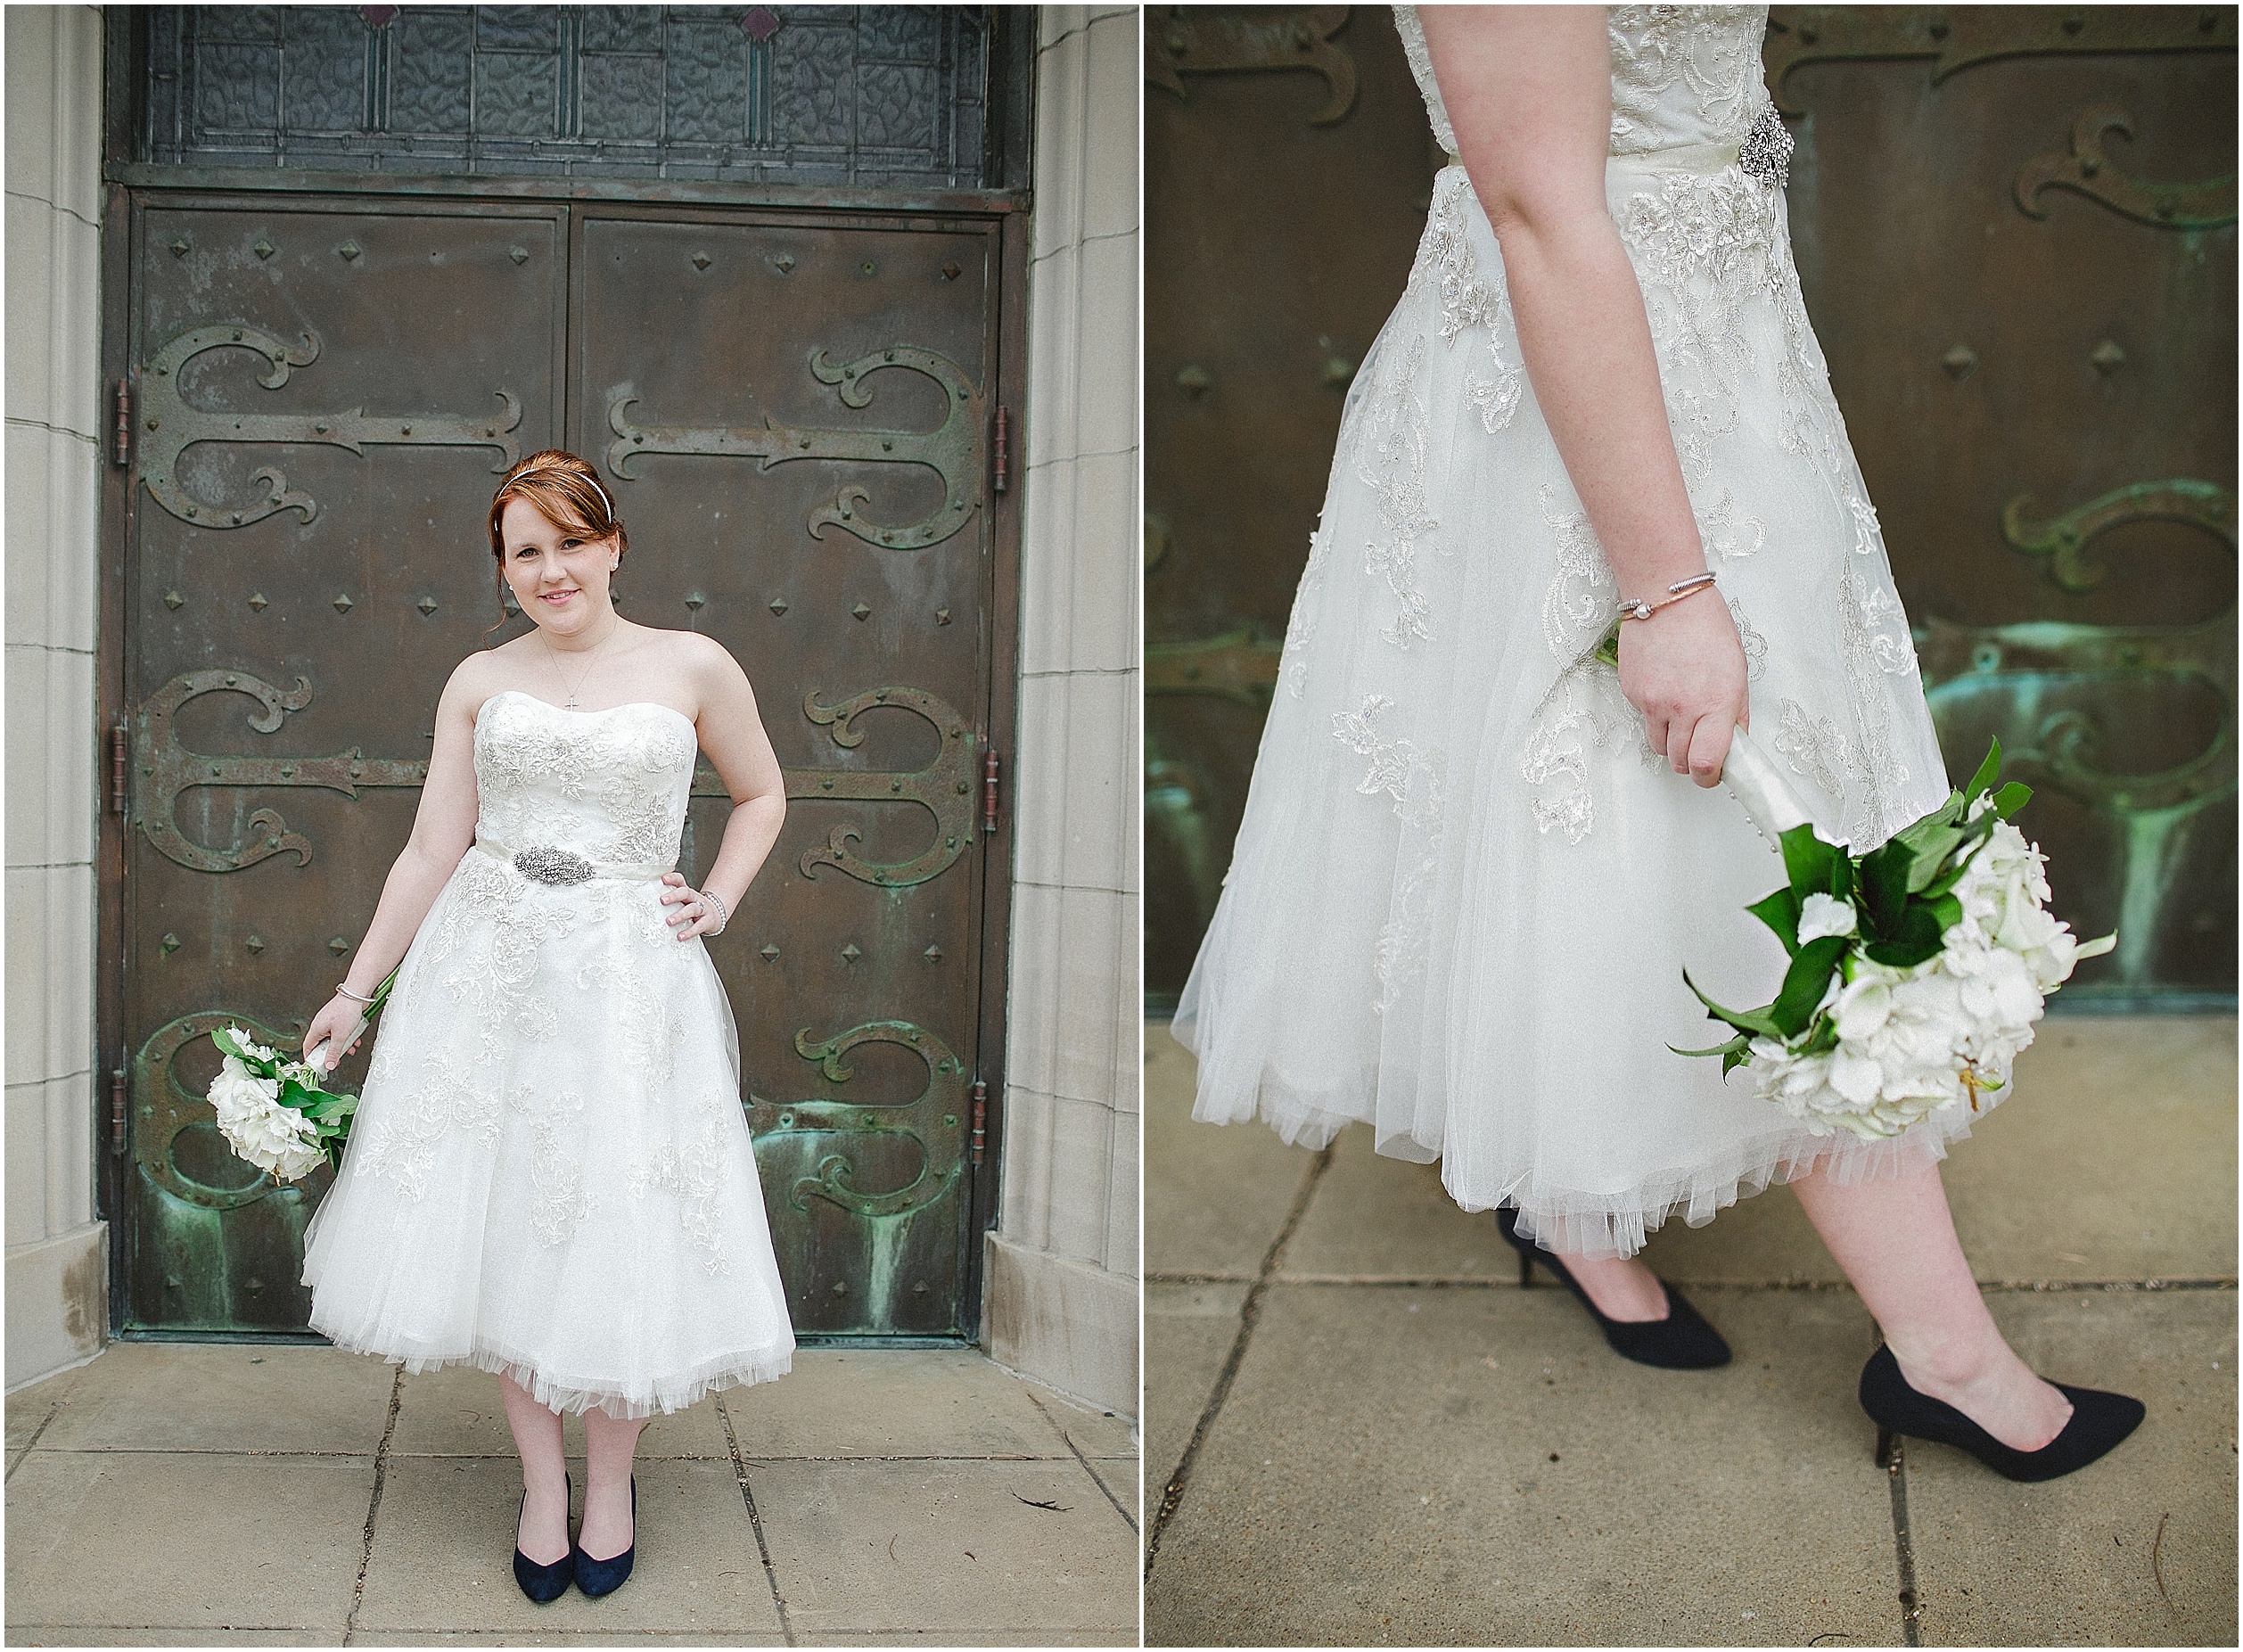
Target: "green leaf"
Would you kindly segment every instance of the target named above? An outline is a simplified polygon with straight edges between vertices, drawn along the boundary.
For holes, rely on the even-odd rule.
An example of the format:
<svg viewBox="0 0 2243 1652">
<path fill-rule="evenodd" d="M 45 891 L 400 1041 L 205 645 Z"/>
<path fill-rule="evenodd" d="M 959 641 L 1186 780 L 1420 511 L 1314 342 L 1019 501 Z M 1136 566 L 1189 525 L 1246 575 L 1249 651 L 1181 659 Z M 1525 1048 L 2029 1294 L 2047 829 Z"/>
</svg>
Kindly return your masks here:
<svg viewBox="0 0 2243 1652">
<path fill-rule="evenodd" d="M 1917 849 L 1908 874 L 1909 892 L 1920 892 L 1937 876 L 1946 858 L 1966 840 L 1967 829 L 1959 827 L 1943 827 L 1929 835 L 1924 844 Z"/>
<path fill-rule="evenodd" d="M 1803 945 L 1795 956 L 1778 996 L 1768 1013 L 1787 1040 L 1805 1030 L 1845 951 L 1853 944 L 1850 937 L 1825 936 Z"/>
<path fill-rule="evenodd" d="M 1723 1043 L 1700 1049 L 1684 1049 L 1670 1045 L 1669 1048 L 1678 1055 L 1695 1057 L 1725 1055 L 1746 1051 L 1749 1046 L 1749 1034 L 1740 1033 Z"/>
<path fill-rule="evenodd" d="M 1866 954 L 1872 961 L 1894 967 L 1909 967 L 1939 953 L 1944 927 L 1934 909 L 1935 902 L 1910 901 L 1902 921 L 1890 938 L 1867 947 Z"/>
<path fill-rule="evenodd" d="M 1974 801 L 1992 787 L 2000 774 L 2001 749 L 1998 737 L 1991 743 L 1989 752 L 1964 791 L 1965 802 Z"/>
<path fill-rule="evenodd" d="M 1918 846 L 1931 833 L 1960 822 L 1965 811 L 1965 800 L 1960 791 L 1951 791 L 1947 799 L 1930 813 L 1894 834 L 1895 841 L 1905 842 L 1911 848 Z"/>
<path fill-rule="evenodd" d="M 1724 1053 L 1722 1065 L 1722 1075 L 1725 1079 L 1737 1067 L 1748 1064 L 1750 1058 L 1747 1049 L 1734 1049 Z"/>
<path fill-rule="evenodd" d="M 1795 954 L 1798 949 L 1797 934 L 1802 902 L 1790 887 L 1785 886 L 1745 908 L 1768 925 L 1782 941 L 1788 954 Z"/>
<path fill-rule="evenodd" d="M 1925 903 L 1932 913 L 1943 936 L 1945 930 L 1960 921 L 1963 914 L 1960 898 L 1950 892 Z"/>
<path fill-rule="evenodd" d="M 2005 784 L 1992 794 L 1992 814 L 2003 819 L 2007 819 L 2023 807 L 2032 797 L 2032 789 L 2021 783 L 2013 781 Z"/>
<path fill-rule="evenodd" d="M 1781 833 L 1779 841 L 1790 890 L 1803 900 L 1806 894 L 1833 892 L 1834 861 L 1844 860 L 1843 851 L 1817 837 L 1812 826 L 1804 823 Z"/>
<path fill-rule="evenodd" d="M 1707 1008 L 1711 1017 L 1720 1019 L 1741 1031 L 1771 1037 L 1781 1037 L 1781 1032 L 1765 1008 L 1754 1011 L 1733 1011 L 1719 1006 L 1697 987 L 1685 968 L 1683 975 L 1686 984 Z"/>
<path fill-rule="evenodd" d="M 1899 923 L 1907 900 L 1907 883 L 1915 855 L 1910 846 L 1895 840 L 1869 853 L 1861 862 L 1860 877 L 1863 899 L 1858 908 L 1862 913 L 1865 939 L 1888 935 Z"/>
</svg>

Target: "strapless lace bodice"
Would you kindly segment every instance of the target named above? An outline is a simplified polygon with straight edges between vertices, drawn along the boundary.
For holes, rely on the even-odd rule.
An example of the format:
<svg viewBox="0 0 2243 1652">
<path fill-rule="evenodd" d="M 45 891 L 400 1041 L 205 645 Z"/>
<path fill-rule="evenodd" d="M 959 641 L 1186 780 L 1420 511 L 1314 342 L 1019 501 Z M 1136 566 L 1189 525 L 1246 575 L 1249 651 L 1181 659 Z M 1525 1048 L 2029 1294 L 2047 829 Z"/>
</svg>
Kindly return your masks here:
<svg viewBox="0 0 2243 1652">
<path fill-rule="evenodd" d="M 698 745 L 692 722 L 674 709 L 652 703 L 634 703 L 595 711 L 569 711 L 516 690 L 505 690 L 486 701 L 477 719 L 473 750 L 479 799 L 477 841 L 510 857 L 518 850 L 537 847 L 563 850 L 597 863 L 668 869 L 678 857 Z"/>
<path fill-rule="evenodd" d="M 1741 143 L 1770 105 L 1760 54 L 1768 14 L 1765 5 L 1640 5 L 1606 7 L 1611 56 L 1611 119 L 1609 153 L 1621 155 L 1713 143 Z M 1398 4 L 1393 8 L 1406 55 L 1425 101 L 1435 138 L 1451 156 L 1458 152 L 1454 133 L 1432 70 L 1417 6 Z"/>
</svg>

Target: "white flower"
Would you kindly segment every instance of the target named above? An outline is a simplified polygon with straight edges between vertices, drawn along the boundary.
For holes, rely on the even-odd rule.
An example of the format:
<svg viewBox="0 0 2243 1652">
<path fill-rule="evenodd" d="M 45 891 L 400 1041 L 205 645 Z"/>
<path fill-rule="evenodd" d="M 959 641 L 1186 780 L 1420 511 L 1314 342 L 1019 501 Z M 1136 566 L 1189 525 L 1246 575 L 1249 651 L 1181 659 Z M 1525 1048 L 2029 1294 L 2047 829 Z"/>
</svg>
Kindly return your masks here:
<svg viewBox="0 0 2243 1652">
<path fill-rule="evenodd" d="M 299 1180 L 326 1160 L 314 1125 L 300 1112 L 278 1103 L 279 1082 L 251 1072 L 239 1057 L 226 1056 L 208 1093 L 221 1132 L 240 1157 L 285 1182 Z"/>
<path fill-rule="evenodd" d="M 273 1048 L 254 1042 L 243 1029 L 229 1025 L 227 1031 L 230 1037 L 246 1055 L 261 1062 L 273 1062 L 277 1060 L 277 1053 Z"/>
<path fill-rule="evenodd" d="M 1797 933 L 1798 941 L 1803 945 L 1818 938 L 1852 936 L 1858 933 L 1857 913 L 1852 904 L 1820 892 L 1808 894 L 1803 902 Z"/>
</svg>

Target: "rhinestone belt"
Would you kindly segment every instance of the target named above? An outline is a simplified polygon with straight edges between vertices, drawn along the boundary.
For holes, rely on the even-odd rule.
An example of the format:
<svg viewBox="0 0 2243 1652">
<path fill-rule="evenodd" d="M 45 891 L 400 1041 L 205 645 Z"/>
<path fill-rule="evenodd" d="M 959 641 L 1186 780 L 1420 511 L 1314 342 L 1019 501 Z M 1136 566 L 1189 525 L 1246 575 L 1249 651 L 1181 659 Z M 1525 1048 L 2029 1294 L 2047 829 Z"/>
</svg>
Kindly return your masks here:
<svg viewBox="0 0 2243 1652">
<path fill-rule="evenodd" d="M 638 880 L 660 878 L 670 867 L 650 864 L 596 863 L 573 851 L 548 845 L 529 845 L 513 850 L 496 842 L 479 838 L 474 846 L 491 857 L 510 865 L 523 876 L 550 885 L 573 885 L 596 878 Z"/>
</svg>

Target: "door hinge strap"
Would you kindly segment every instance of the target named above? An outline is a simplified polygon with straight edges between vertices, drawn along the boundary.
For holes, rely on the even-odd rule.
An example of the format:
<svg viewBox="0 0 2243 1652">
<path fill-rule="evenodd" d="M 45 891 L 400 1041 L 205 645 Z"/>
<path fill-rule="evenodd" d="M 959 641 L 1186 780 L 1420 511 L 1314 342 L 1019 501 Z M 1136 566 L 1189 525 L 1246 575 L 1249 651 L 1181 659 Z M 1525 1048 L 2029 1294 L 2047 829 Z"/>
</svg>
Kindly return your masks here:
<svg viewBox="0 0 2243 1652">
<path fill-rule="evenodd" d="M 132 434 L 130 383 L 128 379 L 121 378 L 116 382 L 114 391 L 114 417 L 112 456 L 114 464 L 120 467 L 127 465 L 130 461 Z"/>
<path fill-rule="evenodd" d="M 121 816 L 127 814 L 127 796 L 130 734 L 127 720 L 121 716 L 111 730 L 111 810 Z"/>
<path fill-rule="evenodd" d="M 127 1068 L 120 1066 L 111 1071 L 110 1113 L 110 1149 L 112 1154 L 121 1155 L 125 1151 L 127 1143 Z"/>
<path fill-rule="evenodd" d="M 983 803 L 982 831 L 984 837 L 994 834 L 998 828 L 1001 777 L 1000 757 L 992 745 L 986 752 L 983 768 Z"/>
<path fill-rule="evenodd" d="M 992 484 L 995 493 L 1002 494 L 1007 491 L 1009 480 L 1009 410 L 1000 404 L 996 412 L 992 448 L 993 473 Z"/>
<path fill-rule="evenodd" d="M 983 1163 L 986 1137 L 987 1097 L 988 1088 L 986 1081 L 977 1078 L 971 1087 L 972 1104 L 970 1158 L 972 1164 L 978 1167 Z"/>
</svg>

